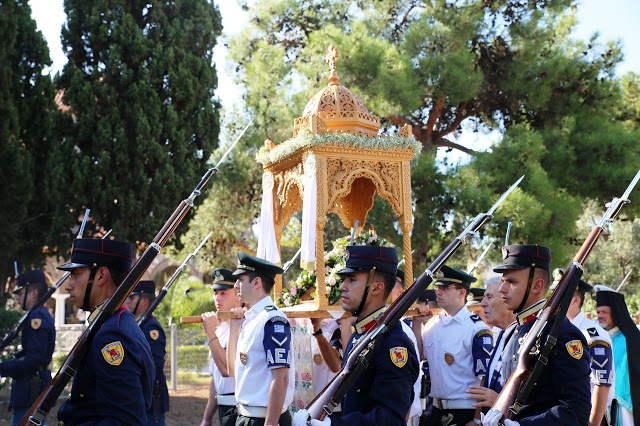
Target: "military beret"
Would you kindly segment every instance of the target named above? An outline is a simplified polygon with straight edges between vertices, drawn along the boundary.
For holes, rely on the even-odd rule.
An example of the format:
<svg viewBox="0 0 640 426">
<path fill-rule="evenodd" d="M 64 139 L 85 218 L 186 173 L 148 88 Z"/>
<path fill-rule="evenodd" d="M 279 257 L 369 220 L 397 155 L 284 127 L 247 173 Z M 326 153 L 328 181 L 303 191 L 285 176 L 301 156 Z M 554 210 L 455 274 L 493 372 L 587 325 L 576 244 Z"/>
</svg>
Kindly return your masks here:
<svg viewBox="0 0 640 426">
<path fill-rule="evenodd" d="M 552 275 L 553 281 L 550 287 L 551 290 L 555 290 L 565 272 L 562 268 L 557 268 L 553 270 Z M 593 290 L 593 286 L 581 279 L 578 284 L 577 290 L 584 294 L 591 292 Z"/>
<path fill-rule="evenodd" d="M 393 275 L 397 275 L 397 270 L 398 258 L 396 248 L 376 246 L 352 245 L 346 247 L 347 253 L 347 259 L 345 268 L 339 271 L 338 274 L 348 274 L 356 272 L 365 272 L 369 271 L 375 267 L 377 271 Z"/>
<path fill-rule="evenodd" d="M 70 262 L 57 267 L 57 269 L 68 271 L 74 269 L 86 267 L 91 267 L 92 265 L 105 266 L 121 272 L 127 272 L 132 268 L 134 257 L 134 247 L 130 242 L 104 239 L 83 238 L 74 240 Z"/>
<path fill-rule="evenodd" d="M 155 281 L 151 280 L 140 280 L 134 289 L 129 295 L 150 294 L 155 296 L 156 285 Z"/>
<path fill-rule="evenodd" d="M 276 275 L 281 274 L 285 271 L 282 268 L 268 261 L 241 251 L 237 253 L 238 260 L 237 269 L 233 272 L 233 276 L 237 276 L 242 274 L 253 273 L 257 274 L 258 276 L 262 276 L 274 279 Z"/>
<path fill-rule="evenodd" d="M 13 291 L 13 295 L 17 293 L 28 284 L 44 283 L 46 287 L 47 283 L 46 278 L 43 271 L 39 269 L 23 272 L 16 279 L 16 285 Z"/>
<path fill-rule="evenodd" d="M 215 268 L 212 273 L 213 282 L 211 288 L 214 290 L 223 290 L 233 288 L 236 280 L 234 277 L 234 273 L 230 270 L 225 268 Z"/>
<path fill-rule="evenodd" d="M 462 271 L 461 270 L 444 265 L 440 269 L 436 276 L 437 280 L 434 284 L 436 286 L 441 285 L 460 284 L 468 288 L 469 288 L 472 283 L 478 280 L 475 277 Z"/>
<path fill-rule="evenodd" d="M 551 252 L 549 248 L 545 246 L 535 244 L 535 245 L 520 244 L 514 245 L 503 246 L 502 250 L 503 258 L 503 263 L 492 270 L 499 273 L 510 270 L 516 270 L 530 268 L 533 264 L 537 268 L 550 271 L 551 257 Z"/>
</svg>

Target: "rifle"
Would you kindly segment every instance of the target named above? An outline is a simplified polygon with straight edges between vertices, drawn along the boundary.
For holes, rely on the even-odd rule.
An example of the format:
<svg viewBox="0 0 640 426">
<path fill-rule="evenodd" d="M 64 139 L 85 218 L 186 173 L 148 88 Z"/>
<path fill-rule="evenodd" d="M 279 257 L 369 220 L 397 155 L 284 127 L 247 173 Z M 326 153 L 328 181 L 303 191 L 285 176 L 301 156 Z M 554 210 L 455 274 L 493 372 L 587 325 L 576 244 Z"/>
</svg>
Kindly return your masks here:
<svg viewBox="0 0 640 426">
<path fill-rule="evenodd" d="M 24 326 L 28 318 L 32 313 L 34 311 L 46 303 L 49 299 L 66 280 L 70 276 L 70 272 L 66 272 L 48 291 L 39 298 L 36 302 L 20 319 L 5 336 L 0 343 L 0 351 L 3 351 L 13 340 L 18 334 Z M 78 234 L 77 238 L 81 238 L 89 215 L 90 209 L 86 209 L 83 221 Z M 14 266 L 17 278 L 18 272 L 17 262 L 14 262 Z"/>
<path fill-rule="evenodd" d="M 629 203 L 628 196 L 640 178 L 640 170 L 627 188 L 621 198 L 613 198 L 601 220 L 595 225 L 577 253 L 568 269 L 562 277 L 555 290 L 538 315 L 531 328 L 526 335 L 518 353 L 517 365 L 502 390 L 492 408 L 499 410 L 502 414 L 502 419 L 509 419 L 518 412 L 527 399 L 541 373 L 548 362 L 551 351 L 556 343 L 558 334 L 579 281 L 583 273 L 583 266 L 606 226 L 613 222 L 624 204 Z M 544 339 L 544 347 L 540 346 Z"/>
<path fill-rule="evenodd" d="M 50 410 L 54 407 L 58 397 L 81 365 L 97 332 L 105 321 L 118 311 L 132 290 L 172 235 L 193 205 L 195 198 L 199 196 L 209 181 L 217 172 L 220 164 L 242 136 L 252 122 L 250 122 L 215 166 L 207 170 L 193 191 L 187 199 L 182 200 L 176 209 L 132 268 L 114 293 L 104 304 L 96 318 L 85 330 L 79 338 L 56 375 L 26 413 L 19 424 L 21 426 L 42 424 Z"/>
<path fill-rule="evenodd" d="M 498 200 L 487 212 L 478 214 L 471 223 L 459 236 L 455 238 L 416 281 L 394 301 L 376 323 L 358 342 L 348 355 L 340 371 L 314 399 L 306 409 L 311 419 L 321 420 L 327 415 L 331 414 L 358 378 L 364 371 L 370 362 L 377 344 L 392 330 L 405 313 L 435 278 L 434 275 L 469 237 L 473 235 L 487 222 L 493 217 L 493 213 L 504 200 L 518 185 L 525 176 L 521 176 Z"/>
<path fill-rule="evenodd" d="M 176 270 L 157 296 L 148 308 L 143 314 L 138 321 L 138 324 L 141 328 L 145 322 L 151 317 L 154 311 L 164 298 L 171 286 L 186 268 L 189 263 L 196 255 L 213 233 L 211 231 L 201 242 L 193 252 L 189 254 L 180 266 Z"/>
</svg>

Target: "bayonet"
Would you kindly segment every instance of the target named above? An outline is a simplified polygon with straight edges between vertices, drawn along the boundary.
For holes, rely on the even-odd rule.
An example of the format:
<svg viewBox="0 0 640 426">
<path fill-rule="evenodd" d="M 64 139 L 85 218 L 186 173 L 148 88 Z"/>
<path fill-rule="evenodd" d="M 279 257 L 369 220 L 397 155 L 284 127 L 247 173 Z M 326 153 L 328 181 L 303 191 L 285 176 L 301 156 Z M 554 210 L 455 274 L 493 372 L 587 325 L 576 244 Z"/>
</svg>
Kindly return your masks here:
<svg viewBox="0 0 640 426">
<path fill-rule="evenodd" d="M 469 274 L 470 274 L 476 269 L 479 264 L 483 259 L 490 248 L 491 248 L 492 244 L 491 242 L 485 249 L 476 261 L 467 272 Z"/>
<path fill-rule="evenodd" d="M 301 251 L 301 247 L 290 260 L 286 262 L 284 266 L 283 267 L 283 274 L 287 272 L 293 264 L 294 263 L 296 258 L 300 255 Z"/>
<path fill-rule="evenodd" d="M 351 236 L 348 245 L 353 245 L 354 240 L 356 233 L 357 228 L 358 226 L 359 220 L 356 220 L 354 224 Z"/>
<path fill-rule="evenodd" d="M 619 292 L 621 288 L 632 272 L 633 270 L 633 268 L 632 267 L 623 279 L 619 285 L 616 290 L 616 292 Z"/>
<path fill-rule="evenodd" d="M 505 246 L 509 245 L 510 231 L 512 226 L 512 222 L 510 221 L 509 220 L 505 237 Z"/>
<path fill-rule="evenodd" d="M 253 123 L 254 119 L 252 118 L 239 135 L 227 150 L 218 162 L 215 167 L 217 169 L 219 168 L 220 164 L 222 164 L 228 155 L 233 149 L 238 142 L 242 137 L 250 125 Z"/>
</svg>

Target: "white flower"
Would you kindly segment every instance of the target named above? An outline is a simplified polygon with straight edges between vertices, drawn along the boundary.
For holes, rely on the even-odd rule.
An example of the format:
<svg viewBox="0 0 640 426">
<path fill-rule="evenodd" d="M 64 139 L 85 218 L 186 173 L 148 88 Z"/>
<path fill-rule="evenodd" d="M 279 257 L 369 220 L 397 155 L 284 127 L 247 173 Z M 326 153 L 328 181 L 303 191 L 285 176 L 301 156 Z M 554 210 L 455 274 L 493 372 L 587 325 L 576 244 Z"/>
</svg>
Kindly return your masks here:
<svg viewBox="0 0 640 426">
<path fill-rule="evenodd" d="M 326 286 L 325 290 L 327 294 L 331 293 L 332 289 L 330 286 Z"/>
<path fill-rule="evenodd" d="M 333 273 L 329 276 L 328 281 L 328 282 L 331 286 L 335 286 L 336 282 L 336 279 Z"/>
<path fill-rule="evenodd" d="M 289 306 L 291 306 L 291 303 L 289 299 L 287 298 L 285 298 L 284 303 L 284 305 L 288 307 Z"/>
<path fill-rule="evenodd" d="M 373 235 L 369 237 L 369 243 L 371 243 L 377 241 L 377 234 L 373 234 Z"/>
</svg>

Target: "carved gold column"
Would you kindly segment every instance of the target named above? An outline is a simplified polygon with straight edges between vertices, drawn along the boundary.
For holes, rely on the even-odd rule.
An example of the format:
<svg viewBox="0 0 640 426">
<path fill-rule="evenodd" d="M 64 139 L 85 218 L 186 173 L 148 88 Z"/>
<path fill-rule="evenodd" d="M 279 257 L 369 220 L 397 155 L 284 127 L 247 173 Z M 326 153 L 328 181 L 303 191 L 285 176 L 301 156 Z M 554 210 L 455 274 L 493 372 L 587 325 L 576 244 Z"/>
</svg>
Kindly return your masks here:
<svg viewBox="0 0 640 426">
<path fill-rule="evenodd" d="M 282 234 L 283 225 L 282 225 L 281 221 L 276 220 L 274 224 L 275 231 L 275 235 L 278 251 L 282 257 L 282 251 L 281 252 L 280 242 Z M 283 286 L 283 275 L 278 274 L 276 277 L 274 283 L 274 301 L 281 295 Z M 278 204 L 275 201 L 275 196 L 274 199 L 274 204 Z M 282 215 L 280 215 L 280 220 L 282 220 Z M 283 264 L 282 258 L 281 256 L 281 264 Z"/>
<path fill-rule="evenodd" d="M 404 270 L 406 286 L 413 284 L 413 276 L 411 238 L 411 232 L 413 223 L 412 218 L 412 200 L 411 189 L 410 166 L 410 161 L 403 161 L 401 168 L 401 203 L 403 211 L 402 216 L 400 219 L 400 226 L 403 233 L 403 253 L 405 261 Z"/>
</svg>

